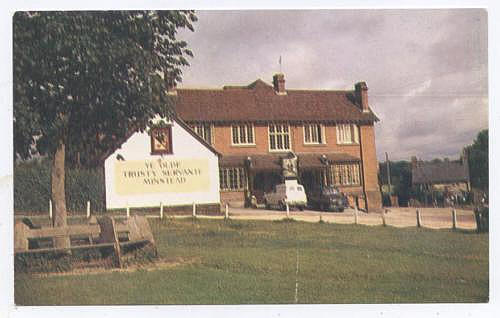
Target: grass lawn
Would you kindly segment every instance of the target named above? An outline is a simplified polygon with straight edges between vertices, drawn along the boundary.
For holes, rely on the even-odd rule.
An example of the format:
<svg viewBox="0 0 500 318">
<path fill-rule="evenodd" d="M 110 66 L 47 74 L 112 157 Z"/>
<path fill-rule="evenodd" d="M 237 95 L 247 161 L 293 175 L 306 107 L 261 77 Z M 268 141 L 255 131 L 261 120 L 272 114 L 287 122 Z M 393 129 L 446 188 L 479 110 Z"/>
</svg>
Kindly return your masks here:
<svg viewBox="0 0 500 318">
<path fill-rule="evenodd" d="M 97 274 L 37 277 L 26 274 L 15 274 L 15 304 L 21 305 L 132 304 L 264 304 L 295 303 L 297 281 L 297 303 L 405 303 L 438 302 L 487 302 L 489 293 L 488 235 L 446 230 L 432 230 L 412 228 L 400 229 L 390 227 L 292 222 L 197 220 L 150 220 L 160 255 L 181 265 L 152 271 L 139 270 L 132 272 L 105 272 Z"/>
</svg>

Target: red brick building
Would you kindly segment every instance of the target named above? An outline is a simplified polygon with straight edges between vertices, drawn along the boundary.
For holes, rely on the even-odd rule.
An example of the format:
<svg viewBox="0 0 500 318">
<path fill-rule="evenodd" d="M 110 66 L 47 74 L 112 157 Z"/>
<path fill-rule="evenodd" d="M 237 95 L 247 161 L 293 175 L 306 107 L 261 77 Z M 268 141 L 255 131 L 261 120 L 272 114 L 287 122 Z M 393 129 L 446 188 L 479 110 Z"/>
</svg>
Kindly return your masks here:
<svg viewBox="0 0 500 318">
<path fill-rule="evenodd" d="M 381 208 L 381 198 L 377 177 L 378 167 L 375 148 L 374 124 L 378 119 L 368 106 L 367 85 L 363 82 L 357 83 L 354 90 L 345 91 L 325 90 L 286 90 L 284 74 L 275 74 L 272 86 L 259 79 L 246 86 L 225 86 L 221 89 L 174 89 L 169 91 L 175 100 L 176 113 L 223 156 L 220 161 L 220 179 L 221 201 L 234 205 L 249 204 L 252 195 L 261 203 L 263 193 L 271 190 L 275 184 L 282 182 L 284 170 L 283 163 L 286 158 L 297 158 L 297 178 L 307 188 L 316 183 L 337 185 L 349 197 L 351 204 L 373 211 Z"/>
</svg>

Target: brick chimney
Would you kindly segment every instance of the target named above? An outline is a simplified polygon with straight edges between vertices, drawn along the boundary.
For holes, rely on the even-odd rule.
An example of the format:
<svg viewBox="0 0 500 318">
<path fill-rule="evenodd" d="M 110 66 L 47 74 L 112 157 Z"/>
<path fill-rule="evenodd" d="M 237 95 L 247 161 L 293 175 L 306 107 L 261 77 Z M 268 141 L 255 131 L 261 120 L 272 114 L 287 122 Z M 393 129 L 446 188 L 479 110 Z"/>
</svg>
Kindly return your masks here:
<svg viewBox="0 0 500 318">
<path fill-rule="evenodd" d="M 368 88 L 366 84 L 366 82 L 359 82 L 355 84 L 355 94 L 356 100 L 358 104 L 361 108 L 363 112 L 369 112 L 368 99 Z"/>
<path fill-rule="evenodd" d="M 276 73 L 273 77 L 273 84 L 275 92 L 279 95 L 286 95 L 285 86 L 285 81 L 284 74 L 282 73 Z"/>
</svg>

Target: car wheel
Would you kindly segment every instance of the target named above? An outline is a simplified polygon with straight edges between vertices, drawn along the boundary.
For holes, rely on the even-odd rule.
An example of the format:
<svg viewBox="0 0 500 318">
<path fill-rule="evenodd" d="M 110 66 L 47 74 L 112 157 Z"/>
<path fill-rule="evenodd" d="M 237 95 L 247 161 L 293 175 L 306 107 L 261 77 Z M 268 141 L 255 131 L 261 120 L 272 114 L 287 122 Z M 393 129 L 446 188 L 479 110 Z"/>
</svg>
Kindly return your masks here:
<svg viewBox="0 0 500 318">
<path fill-rule="evenodd" d="M 340 207 L 338 210 L 339 212 L 343 212 L 344 210 L 344 208 Z"/>
<path fill-rule="evenodd" d="M 298 207 L 300 211 L 303 211 L 304 209 L 304 207 L 302 206 L 300 206 Z"/>
</svg>

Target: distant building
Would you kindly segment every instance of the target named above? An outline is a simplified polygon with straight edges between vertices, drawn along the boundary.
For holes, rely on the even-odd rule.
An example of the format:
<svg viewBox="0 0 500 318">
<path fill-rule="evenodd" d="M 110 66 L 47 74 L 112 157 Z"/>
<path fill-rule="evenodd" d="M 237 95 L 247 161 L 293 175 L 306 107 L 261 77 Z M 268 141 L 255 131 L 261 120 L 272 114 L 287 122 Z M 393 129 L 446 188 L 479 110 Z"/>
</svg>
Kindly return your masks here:
<svg viewBox="0 0 500 318">
<path fill-rule="evenodd" d="M 284 74 L 274 74 L 272 86 L 259 79 L 246 86 L 225 86 L 219 89 L 199 89 L 171 88 L 168 93 L 173 97 L 176 113 L 201 137 L 222 155 L 219 164 L 221 201 L 235 206 L 249 204 L 254 196 L 261 203 L 264 194 L 290 175 L 295 175 L 306 188 L 320 184 L 334 184 L 349 196 L 350 202 L 370 211 L 381 209 L 381 196 L 377 178 L 378 170 L 375 147 L 374 123 L 379 120 L 368 105 L 367 85 L 363 82 L 357 83 L 354 90 L 286 90 Z"/>
<path fill-rule="evenodd" d="M 455 200 L 471 190 L 468 164 L 465 155 L 458 161 L 453 161 L 447 160 L 436 162 L 426 162 L 420 161 L 415 157 L 411 157 L 412 169 L 412 185 L 419 188 L 421 190 L 430 193 L 440 193 L 444 200 Z"/>
</svg>

